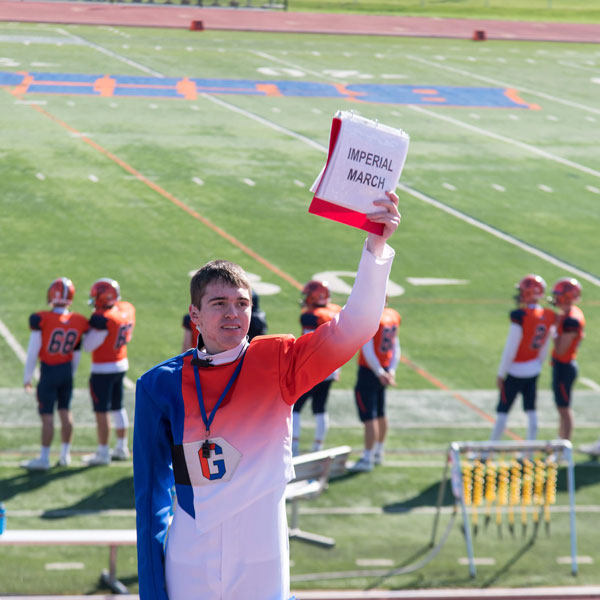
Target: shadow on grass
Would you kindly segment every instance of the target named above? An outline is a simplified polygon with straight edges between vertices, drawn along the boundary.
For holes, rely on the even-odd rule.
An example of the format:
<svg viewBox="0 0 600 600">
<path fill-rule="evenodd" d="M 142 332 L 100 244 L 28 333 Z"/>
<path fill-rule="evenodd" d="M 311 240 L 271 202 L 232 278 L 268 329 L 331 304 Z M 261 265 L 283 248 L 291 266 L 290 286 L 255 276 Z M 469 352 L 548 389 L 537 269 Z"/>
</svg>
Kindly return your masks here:
<svg viewBox="0 0 600 600">
<path fill-rule="evenodd" d="M 408 566 L 431 550 L 431 545 L 427 544 L 397 565 L 386 574 L 380 577 L 371 584 L 365 588 L 365 591 L 371 590 L 378 587 L 391 577 L 395 575 L 397 571 Z"/>
<path fill-rule="evenodd" d="M 588 461 L 575 463 L 574 468 L 575 490 L 578 490 L 584 487 L 596 485 L 600 482 L 600 469 L 597 460 L 590 460 Z M 567 490 L 567 471 L 566 467 L 559 467 L 557 475 L 557 490 L 563 492 Z"/>
<path fill-rule="evenodd" d="M 415 508 L 426 506 L 431 507 L 437 506 L 439 492 L 441 480 L 421 490 L 419 494 L 403 501 L 383 506 L 383 511 L 387 513 L 398 513 L 407 512 Z M 451 490 L 450 482 L 448 480 L 444 495 L 442 499 L 442 506 L 452 506 L 456 503 Z"/>
<path fill-rule="evenodd" d="M 514 555 L 510 558 L 492 574 L 483 581 L 480 586 L 482 588 L 487 588 L 492 586 L 502 577 L 507 575 L 513 565 L 514 565 L 534 546 L 537 535 L 534 534 L 516 551 Z"/>
<path fill-rule="evenodd" d="M 80 468 L 73 468 L 56 470 L 40 471 L 30 471 L 24 470 L 16 476 L 2 480 L 2 495 L 4 501 L 10 500 L 20 494 L 31 492 L 44 487 L 54 481 L 67 479 L 80 474 L 89 467 L 82 467 Z"/>
<path fill-rule="evenodd" d="M 133 475 L 128 475 L 116 481 L 103 483 L 98 478 L 98 488 L 93 490 L 83 497 L 78 496 L 73 504 L 59 508 L 44 511 L 41 517 L 45 519 L 52 519 L 72 517 L 77 514 L 97 512 L 101 510 L 118 509 L 133 509 L 135 504 L 134 498 Z M 66 481 L 76 476 L 90 473 L 91 468 L 86 466 L 39 472 L 33 472 L 25 471 L 14 476 L 2 480 L 2 497 L 4 501 L 10 500 L 24 494 L 34 492 L 58 481 Z"/>
<path fill-rule="evenodd" d="M 119 480 L 95 490 L 87 496 L 80 499 L 72 505 L 64 507 L 60 509 L 47 510 L 42 514 L 42 518 L 47 519 L 57 519 L 70 517 L 76 514 L 94 513 L 101 510 L 120 509 L 133 509 L 135 505 L 134 495 L 133 476 L 126 476 Z"/>
<path fill-rule="evenodd" d="M 114 592 L 101 580 L 103 579 L 99 578 L 95 586 L 86 591 L 86 595 L 91 595 L 104 593 L 109 592 Z M 121 576 L 117 574 L 118 581 L 127 587 L 134 584 L 138 583 L 138 575 L 129 575 Z M 130 589 L 128 593 L 133 593 Z M 118 594 L 116 597 L 118 598 Z"/>
</svg>

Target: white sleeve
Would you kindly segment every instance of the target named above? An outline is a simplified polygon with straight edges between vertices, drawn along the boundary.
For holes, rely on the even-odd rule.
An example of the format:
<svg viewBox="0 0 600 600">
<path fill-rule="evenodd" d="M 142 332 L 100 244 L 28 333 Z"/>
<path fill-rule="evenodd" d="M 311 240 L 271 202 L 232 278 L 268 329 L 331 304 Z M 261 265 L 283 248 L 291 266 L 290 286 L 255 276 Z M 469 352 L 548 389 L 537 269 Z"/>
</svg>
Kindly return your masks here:
<svg viewBox="0 0 600 600">
<path fill-rule="evenodd" d="M 387 283 L 394 256 L 394 250 L 386 243 L 382 256 L 378 257 L 368 251 L 365 244 L 357 274 L 351 293 L 341 312 L 334 318 L 337 322 L 340 337 L 348 337 L 347 342 L 353 345 L 358 341 L 360 347 L 374 336 L 378 329 L 385 302 Z"/>
<path fill-rule="evenodd" d="M 74 377 L 78 368 L 81 357 L 81 350 L 78 350 L 74 351 L 73 356 L 71 363 L 72 369 L 72 376 Z"/>
<path fill-rule="evenodd" d="M 556 329 L 553 324 L 550 329 L 549 333 L 544 344 L 540 350 L 539 357 L 540 367 L 543 366 L 548 353 L 551 341 L 555 336 Z"/>
<path fill-rule="evenodd" d="M 523 334 L 522 327 L 516 324 L 511 322 L 507 338 L 504 349 L 498 369 L 498 376 L 504 378 L 511 366 L 517 353 Z"/>
<path fill-rule="evenodd" d="M 385 371 L 381 365 L 378 359 L 374 349 L 374 342 L 372 338 L 362 346 L 362 350 L 363 356 L 367 363 L 370 369 L 378 376 L 383 375 Z"/>
<path fill-rule="evenodd" d="M 40 330 L 31 331 L 28 345 L 23 378 L 24 385 L 30 383 L 33 377 L 39 353 L 42 346 L 42 335 Z"/>
<path fill-rule="evenodd" d="M 389 368 L 389 372 L 395 373 L 396 370 L 401 357 L 401 350 L 398 336 L 396 337 L 394 346 L 394 350 L 390 364 Z"/>
<path fill-rule="evenodd" d="M 102 344 L 108 334 L 108 330 L 100 330 L 91 328 L 89 332 L 85 334 L 82 344 L 83 349 L 88 352 L 92 352 Z"/>
</svg>

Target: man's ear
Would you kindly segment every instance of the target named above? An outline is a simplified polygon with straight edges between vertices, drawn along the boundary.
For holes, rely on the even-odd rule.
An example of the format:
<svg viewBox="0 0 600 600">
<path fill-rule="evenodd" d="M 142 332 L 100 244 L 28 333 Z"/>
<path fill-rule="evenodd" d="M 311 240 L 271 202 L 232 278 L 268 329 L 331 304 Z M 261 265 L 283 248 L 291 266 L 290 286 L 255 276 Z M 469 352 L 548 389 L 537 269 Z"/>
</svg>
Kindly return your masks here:
<svg viewBox="0 0 600 600">
<path fill-rule="evenodd" d="M 198 321 L 200 317 L 199 310 L 195 305 L 191 304 L 189 306 L 189 314 L 192 321 L 196 324 L 198 324 Z"/>
</svg>

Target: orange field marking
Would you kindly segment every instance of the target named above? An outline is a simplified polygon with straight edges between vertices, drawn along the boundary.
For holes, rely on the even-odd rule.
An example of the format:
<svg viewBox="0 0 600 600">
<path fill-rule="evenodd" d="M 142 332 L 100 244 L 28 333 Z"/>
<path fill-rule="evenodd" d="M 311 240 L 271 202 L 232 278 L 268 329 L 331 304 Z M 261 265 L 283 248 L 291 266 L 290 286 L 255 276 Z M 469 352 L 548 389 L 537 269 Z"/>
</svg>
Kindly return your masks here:
<svg viewBox="0 0 600 600">
<path fill-rule="evenodd" d="M 256 84 L 256 89 L 264 94 L 269 97 L 282 97 L 282 94 L 276 84 Z"/>
<path fill-rule="evenodd" d="M 107 75 L 105 75 L 94 82 L 94 90 L 100 93 L 101 97 L 111 97 L 113 96 L 116 83 L 115 79 Z"/>
<path fill-rule="evenodd" d="M 197 100 L 197 91 L 195 82 L 190 80 L 187 76 L 177 82 L 176 88 L 177 92 L 183 96 L 187 100 Z"/>
<path fill-rule="evenodd" d="M 241 250 L 269 270 L 299 290 L 303 288 L 302 284 L 267 260 L 233 236 L 187 205 L 172 194 L 147 178 L 133 167 L 92 140 L 62 120 L 37 105 L 29 105 L 35 110 L 67 130 L 78 135 L 79 138 L 128 172 L 163 197 L 186 212 L 194 218 Z"/>
</svg>

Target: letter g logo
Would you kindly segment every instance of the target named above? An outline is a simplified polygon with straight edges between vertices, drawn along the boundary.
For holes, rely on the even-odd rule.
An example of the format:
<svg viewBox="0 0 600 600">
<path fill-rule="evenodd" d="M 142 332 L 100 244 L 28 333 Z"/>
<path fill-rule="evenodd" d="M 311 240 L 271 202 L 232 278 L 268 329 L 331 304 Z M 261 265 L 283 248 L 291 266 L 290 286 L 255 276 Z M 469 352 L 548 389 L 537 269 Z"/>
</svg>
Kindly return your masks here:
<svg viewBox="0 0 600 600">
<path fill-rule="evenodd" d="M 210 446 L 211 454 L 211 458 L 207 459 L 202 456 L 202 451 L 200 450 L 198 454 L 200 461 L 203 476 L 209 480 L 222 479 L 226 472 L 225 462 L 224 458 L 218 459 L 215 457 L 223 455 L 223 451 L 220 445 L 211 442 Z"/>
</svg>

